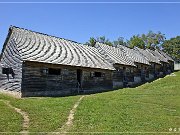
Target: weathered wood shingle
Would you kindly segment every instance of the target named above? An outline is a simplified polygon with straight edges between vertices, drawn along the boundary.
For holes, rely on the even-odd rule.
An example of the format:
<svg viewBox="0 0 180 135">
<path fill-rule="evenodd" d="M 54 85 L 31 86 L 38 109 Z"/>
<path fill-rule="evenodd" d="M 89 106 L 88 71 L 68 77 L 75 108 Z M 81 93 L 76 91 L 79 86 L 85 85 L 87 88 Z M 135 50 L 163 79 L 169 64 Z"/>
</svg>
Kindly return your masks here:
<svg viewBox="0 0 180 135">
<path fill-rule="evenodd" d="M 145 49 L 141 49 L 137 47 L 133 48 L 138 51 L 140 52 L 138 53 L 141 53 L 144 57 L 145 58 L 149 61 L 147 62 L 154 62 L 152 63 L 160 64 L 160 63 L 159 59 L 150 52 Z"/>
<path fill-rule="evenodd" d="M 110 46 L 97 42 L 95 46 L 96 46 L 96 47 L 99 51 L 105 58 L 107 60 L 114 64 L 118 64 L 130 66 L 136 66 L 131 58 L 129 58 L 125 52 L 123 52 L 122 48 L 119 48 Z"/>
<path fill-rule="evenodd" d="M 156 50 L 161 54 L 169 61 L 175 62 L 174 61 L 168 54 L 167 54 L 161 50 Z"/>
<path fill-rule="evenodd" d="M 127 47 L 120 45 L 117 47 L 121 48 L 122 48 L 122 49 L 134 62 L 143 64 L 150 65 L 150 64 L 146 58 L 140 53 L 138 53 L 140 52 L 134 49 L 131 49 Z"/>
<path fill-rule="evenodd" d="M 93 68 L 112 70 L 114 70 L 114 66 L 107 61 L 104 60 L 104 59 L 101 55 L 96 48 L 91 47 L 72 41 L 40 33 L 31 31 L 24 29 L 15 27 L 11 27 L 12 31 L 12 36 L 14 39 L 16 45 L 21 57 L 22 57 L 23 61 L 30 61 L 47 63 L 74 66 Z"/>
<path fill-rule="evenodd" d="M 166 58 L 156 50 L 146 49 L 147 51 L 151 53 L 157 58 L 159 58 L 157 59 L 161 62 L 169 63 L 168 62 L 167 58 Z"/>
</svg>

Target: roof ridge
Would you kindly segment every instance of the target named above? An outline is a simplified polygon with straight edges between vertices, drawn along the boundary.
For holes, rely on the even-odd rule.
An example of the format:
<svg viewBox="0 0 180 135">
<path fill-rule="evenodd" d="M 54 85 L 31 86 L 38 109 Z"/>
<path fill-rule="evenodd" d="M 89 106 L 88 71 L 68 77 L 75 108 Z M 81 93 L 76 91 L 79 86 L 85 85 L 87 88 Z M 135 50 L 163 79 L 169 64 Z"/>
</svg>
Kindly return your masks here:
<svg viewBox="0 0 180 135">
<path fill-rule="evenodd" d="M 31 32 L 43 35 L 55 38 L 64 40 L 68 41 L 79 44 L 84 45 L 83 43 L 80 43 L 76 41 L 67 39 L 65 38 L 60 37 L 52 35 L 50 35 L 45 33 L 39 32 L 32 30 L 20 27 L 12 25 L 10 25 L 10 29 L 17 28 L 15 29 L 20 29 Z"/>
</svg>

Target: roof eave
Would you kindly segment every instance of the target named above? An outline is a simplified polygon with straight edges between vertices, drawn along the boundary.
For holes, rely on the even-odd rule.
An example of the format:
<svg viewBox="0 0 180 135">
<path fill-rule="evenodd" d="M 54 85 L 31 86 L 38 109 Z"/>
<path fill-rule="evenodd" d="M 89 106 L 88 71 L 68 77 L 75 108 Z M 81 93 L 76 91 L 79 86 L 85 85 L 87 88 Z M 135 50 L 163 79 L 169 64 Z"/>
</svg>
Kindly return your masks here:
<svg viewBox="0 0 180 135">
<path fill-rule="evenodd" d="M 58 65 L 63 66 L 68 66 L 75 67 L 88 68 L 95 69 L 108 70 L 112 71 L 116 70 L 114 67 L 110 68 L 104 68 L 92 67 L 78 66 L 70 65 L 62 64 L 47 62 L 39 61 L 27 60 L 23 60 L 23 62 L 33 62 L 37 63 L 50 64 Z"/>
</svg>

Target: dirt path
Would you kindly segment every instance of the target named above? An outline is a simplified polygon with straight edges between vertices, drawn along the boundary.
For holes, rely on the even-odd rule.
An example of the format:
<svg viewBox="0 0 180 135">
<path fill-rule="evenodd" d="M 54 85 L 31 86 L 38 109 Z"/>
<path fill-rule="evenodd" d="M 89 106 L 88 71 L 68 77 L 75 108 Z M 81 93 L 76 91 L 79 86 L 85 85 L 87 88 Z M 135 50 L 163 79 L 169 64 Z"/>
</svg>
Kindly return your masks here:
<svg viewBox="0 0 180 135">
<path fill-rule="evenodd" d="M 23 117 L 23 123 L 22 124 L 23 128 L 21 132 L 20 133 L 24 134 L 22 135 L 28 134 L 29 120 L 30 122 L 28 114 L 20 109 L 15 107 L 11 105 L 9 101 L 7 101 L 3 100 L 4 103 L 8 106 L 13 109 Z"/>
<path fill-rule="evenodd" d="M 71 109 L 67 118 L 67 122 L 60 128 L 57 130 L 59 131 L 63 134 L 60 135 L 64 134 L 68 133 L 67 132 L 73 124 L 74 115 L 77 108 L 81 102 L 82 100 L 85 96 L 81 96 L 78 101 L 74 104 L 73 108 Z"/>
</svg>

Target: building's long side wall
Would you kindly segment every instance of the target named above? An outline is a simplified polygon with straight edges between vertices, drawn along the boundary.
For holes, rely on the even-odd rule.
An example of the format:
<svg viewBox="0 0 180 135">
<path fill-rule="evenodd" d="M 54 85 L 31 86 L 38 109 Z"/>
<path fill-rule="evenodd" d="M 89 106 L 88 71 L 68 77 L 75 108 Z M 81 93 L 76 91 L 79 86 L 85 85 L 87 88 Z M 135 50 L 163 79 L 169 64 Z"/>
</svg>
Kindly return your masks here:
<svg viewBox="0 0 180 135">
<path fill-rule="evenodd" d="M 132 84 L 133 81 L 134 83 L 134 67 L 122 65 L 117 65 L 117 64 L 113 66 L 117 69 L 114 71 L 113 72 L 113 88 L 122 88 Z"/>
<path fill-rule="evenodd" d="M 48 64 L 40 64 L 31 62 L 29 63 L 27 62 L 23 64 L 23 71 L 22 92 L 22 96 L 59 96 L 72 95 L 77 94 L 81 92 L 88 92 L 92 93 L 109 89 L 112 89 L 112 81 L 111 76 L 112 72 L 110 71 L 101 70 L 87 69 L 68 66 L 64 66 Z M 45 71 L 49 69 L 49 68 L 60 69 L 61 71 L 60 75 L 51 75 L 43 71 Z M 78 86 L 77 75 L 77 70 L 81 70 L 82 71 L 81 82 L 81 86 Z M 95 73 L 96 71 L 101 72 L 103 76 L 99 77 L 96 77 L 92 76 L 94 71 Z"/>
<path fill-rule="evenodd" d="M 5 47 L 4 45 L 4 49 L 0 63 L 0 69 L 1 67 L 0 74 L 0 89 L 4 91 L 5 92 L 9 92 L 13 94 L 20 94 L 21 90 L 22 71 L 22 61 L 16 46 L 15 40 L 14 40 L 11 35 L 10 37 L 6 45 Z M 9 81 L 8 79 L 8 75 L 6 74 L 2 74 L 3 67 L 4 68 L 12 68 L 12 69 L 14 73 L 14 79 L 12 75 L 13 74 L 9 74 Z"/>
<path fill-rule="evenodd" d="M 123 88 L 123 82 L 124 78 L 123 80 L 125 70 L 124 72 L 123 70 L 123 66 L 121 65 L 114 65 L 114 66 L 116 70 L 114 71 L 113 72 L 113 88 L 116 88 L 114 89 L 119 88 Z"/>
<path fill-rule="evenodd" d="M 22 96 L 50 96 L 67 95 L 73 93 L 73 92 L 76 88 L 76 72 L 75 70 L 67 69 L 62 69 L 59 67 L 55 67 L 61 69 L 61 74 L 59 75 L 49 75 L 45 73 L 46 69 L 48 69 L 48 66 L 44 66 L 44 67 L 36 65 L 23 64 L 23 72 L 22 91 Z"/>
<path fill-rule="evenodd" d="M 106 90 L 110 90 L 114 87 L 111 86 L 113 85 L 112 82 L 112 72 L 110 71 L 93 70 L 89 71 L 91 70 L 84 70 L 83 73 L 82 84 L 82 88 L 83 88 L 85 92 L 98 92 Z M 101 77 L 98 77 L 94 76 L 95 72 L 99 72 L 101 73 Z"/>
</svg>

